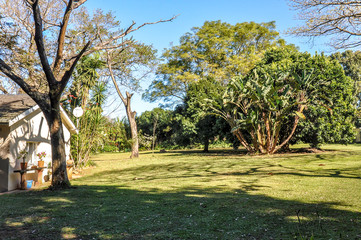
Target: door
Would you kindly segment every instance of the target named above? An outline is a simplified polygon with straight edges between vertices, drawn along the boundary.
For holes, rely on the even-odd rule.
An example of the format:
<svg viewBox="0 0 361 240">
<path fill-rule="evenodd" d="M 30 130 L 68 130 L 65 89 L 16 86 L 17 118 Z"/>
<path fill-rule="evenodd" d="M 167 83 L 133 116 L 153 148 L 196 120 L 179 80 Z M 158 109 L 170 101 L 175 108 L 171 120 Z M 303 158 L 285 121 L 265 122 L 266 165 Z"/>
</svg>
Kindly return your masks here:
<svg viewBox="0 0 361 240">
<path fill-rule="evenodd" d="M 8 191 L 8 183 L 9 175 L 8 177 L 9 167 L 9 159 L 4 159 L 0 158 L 0 192 L 3 192 Z"/>
</svg>

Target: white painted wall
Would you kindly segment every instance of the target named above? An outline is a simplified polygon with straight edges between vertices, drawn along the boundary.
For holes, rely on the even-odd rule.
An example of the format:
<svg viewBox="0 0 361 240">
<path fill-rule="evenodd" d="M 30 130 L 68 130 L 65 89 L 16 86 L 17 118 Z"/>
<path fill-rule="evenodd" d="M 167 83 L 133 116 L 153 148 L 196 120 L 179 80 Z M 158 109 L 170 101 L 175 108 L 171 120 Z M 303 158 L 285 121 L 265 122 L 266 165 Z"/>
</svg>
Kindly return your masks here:
<svg viewBox="0 0 361 240">
<path fill-rule="evenodd" d="M 40 152 L 46 152 L 46 154 L 44 166 L 47 167 L 51 161 L 51 149 L 49 129 L 45 118 L 40 109 L 36 109 L 24 118 L 13 124 L 10 128 L 10 134 L 11 140 L 9 162 L 9 177 L 8 190 L 14 190 L 20 185 L 20 174 L 12 172 L 15 170 L 20 169 L 20 163 L 23 159 L 19 159 L 20 153 L 24 149 L 30 152 L 26 158 L 26 162 L 28 162 L 28 168 L 34 165 L 37 166 L 38 157 L 35 155 Z M 70 157 L 70 133 L 63 123 L 64 136 L 66 144 L 65 151 L 66 149 L 67 161 Z M 28 179 L 34 177 L 35 179 L 35 173 L 33 177 L 30 171 L 26 174 Z M 48 174 L 48 169 L 44 169 L 43 173 L 43 177 Z"/>
</svg>

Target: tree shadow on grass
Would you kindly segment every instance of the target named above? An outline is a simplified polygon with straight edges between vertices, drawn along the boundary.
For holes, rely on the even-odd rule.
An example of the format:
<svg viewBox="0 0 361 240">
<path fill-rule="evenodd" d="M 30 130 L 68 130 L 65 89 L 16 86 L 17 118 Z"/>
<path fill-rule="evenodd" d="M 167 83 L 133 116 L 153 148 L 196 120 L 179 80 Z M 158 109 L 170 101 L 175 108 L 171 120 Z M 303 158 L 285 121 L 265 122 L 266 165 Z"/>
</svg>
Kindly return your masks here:
<svg viewBox="0 0 361 240">
<path fill-rule="evenodd" d="M 207 152 L 203 152 L 203 150 L 197 149 L 190 149 L 188 150 L 166 150 L 166 152 L 157 151 L 153 152 L 142 152 L 141 154 L 145 156 L 154 155 L 162 155 L 166 154 L 168 156 L 174 156 L 185 155 L 190 156 L 194 155 L 209 156 L 233 156 L 246 155 L 248 154 L 246 150 L 244 149 L 232 150 L 234 149 L 211 149 Z"/>
<path fill-rule="evenodd" d="M 324 164 L 320 165 L 318 161 L 313 158 L 309 160 L 303 160 L 304 165 L 296 166 L 287 166 L 278 162 L 272 163 L 269 161 L 259 161 L 257 164 L 252 162 L 251 165 L 246 162 L 240 162 L 236 164 L 232 161 L 223 161 L 219 162 L 210 160 L 200 161 L 194 162 L 190 161 L 179 164 L 178 162 L 170 163 L 157 163 L 133 167 L 122 169 L 110 170 L 83 177 L 83 179 L 87 179 L 91 180 L 100 178 L 104 175 L 109 176 L 106 180 L 108 184 L 114 184 L 120 181 L 118 176 L 122 176 L 122 180 L 142 180 L 146 181 L 159 180 L 165 180 L 183 178 L 197 178 L 202 177 L 207 178 L 221 176 L 256 176 L 259 178 L 281 175 L 285 175 L 301 177 L 318 178 L 338 178 L 359 180 L 361 177 L 360 166 L 339 168 L 330 168 Z M 315 165 L 310 169 L 304 168 L 309 165 Z"/>
<path fill-rule="evenodd" d="M 142 152 L 141 154 L 145 156 L 154 155 L 160 155 L 165 154 L 169 156 L 188 155 L 217 156 L 240 156 L 244 155 L 261 156 L 261 157 L 265 156 L 269 156 L 271 155 L 257 154 L 250 154 L 247 150 L 243 148 L 237 149 L 211 149 L 207 152 L 202 151 L 204 150 L 198 149 L 174 150 L 166 150 L 165 152 L 161 151 L 152 151 Z M 340 153 L 341 152 L 348 155 L 358 155 L 360 151 L 351 151 L 332 149 L 324 149 L 316 151 L 312 148 L 291 148 L 290 151 L 280 152 L 273 154 L 273 156 L 283 156 L 294 155 L 290 157 L 297 157 L 301 155 L 316 155 L 320 158 L 324 158 L 324 155 L 336 152 Z"/>
<path fill-rule="evenodd" d="M 301 238 L 306 239 L 313 236 L 317 239 L 361 239 L 361 213 L 333 209 L 332 206 L 341 204 L 336 202 L 317 204 L 304 203 L 277 199 L 261 195 L 254 195 L 242 190 L 238 190 L 230 192 L 220 192 L 221 188 L 206 188 L 188 187 L 171 192 L 162 192 L 155 189 L 146 191 L 133 190 L 114 186 L 78 186 L 77 188 L 64 191 L 36 191 L 10 195 L 0 196 L 1 205 L 0 210 L 0 233 L 1 239 L 286 239 Z"/>
</svg>

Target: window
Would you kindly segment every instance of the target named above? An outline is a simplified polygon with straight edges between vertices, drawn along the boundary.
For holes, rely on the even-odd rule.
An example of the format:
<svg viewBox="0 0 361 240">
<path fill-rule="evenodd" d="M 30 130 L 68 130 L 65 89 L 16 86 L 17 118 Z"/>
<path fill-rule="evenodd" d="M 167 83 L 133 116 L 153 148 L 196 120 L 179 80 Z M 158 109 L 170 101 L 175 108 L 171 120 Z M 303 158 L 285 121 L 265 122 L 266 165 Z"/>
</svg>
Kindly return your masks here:
<svg viewBox="0 0 361 240">
<path fill-rule="evenodd" d="M 38 143 L 32 142 L 27 142 L 28 148 L 28 153 L 26 157 L 27 163 L 28 161 L 28 166 L 31 165 L 35 165 L 37 149 Z"/>
</svg>

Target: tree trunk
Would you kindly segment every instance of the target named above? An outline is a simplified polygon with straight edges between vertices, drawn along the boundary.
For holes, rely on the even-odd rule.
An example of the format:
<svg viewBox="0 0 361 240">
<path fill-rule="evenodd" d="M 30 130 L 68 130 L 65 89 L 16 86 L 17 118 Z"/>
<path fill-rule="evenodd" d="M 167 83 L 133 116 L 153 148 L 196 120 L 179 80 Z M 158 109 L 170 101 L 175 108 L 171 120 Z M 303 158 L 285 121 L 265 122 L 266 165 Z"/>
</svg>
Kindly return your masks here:
<svg viewBox="0 0 361 240">
<path fill-rule="evenodd" d="M 157 124 L 159 116 L 157 114 L 155 118 L 154 116 L 153 128 L 153 132 L 152 145 L 152 150 L 154 153 L 155 144 L 156 136 L 156 132 Z"/>
<path fill-rule="evenodd" d="M 136 112 L 131 112 L 131 115 L 127 114 L 131 130 L 132 144 L 132 149 L 131 158 L 138 158 L 139 156 L 139 143 L 138 136 L 137 127 L 135 119 Z"/>
<path fill-rule="evenodd" d="M 126 92 L 126 96 L 124 97 L 120 90 L 115 78 L 112 68 L 111 63 L 111 59 L 108 51 L 107 54 L 107 61 L 108 67 L 114 86 L 126 109 L 126 112 L 130 127 L 131 131 L 132 143 L 132 152 L 130 157 L 133 158 L 138 158 L 139 156 L 139 144 L 137 126 L 135 119 L 136 115 L 136 112 L 131 110 L 131 99 L 133 95 L 128 92 Z"/>
<path fill-rule="evenodd" d="M 204 147 L 203 152 L 208 153 L 209 151 L 209 138 L 206 138 L 204 141 Z"/>
<path fill-rule="evenodd" d="M 43 112 L 47 121 L 49 127 L 51 140 L 52 154 L 52 184 L 51 188 L 56 189 L 62 189 L 70 187 L 70 183 L 68 179 L 67 172 L 66 162 L 65 143 L 63 131 L 63 127 L 60 114 L 61 112 L 58 101 L 52 101 L 51 105 Z"/>
<path fill-rule="evenodd" d="M 131 131 L 132 143 L 132 152 L 130 157 L 133 158 L 138 158 L 139 156 L 139 144 L 138 135 L 137 126 L 135 118 L 136 116 L 136 112 L 131 110 L 131 98 L 133 94 L 128 94 L 130 93 L 126 92 L 126 101 L 123 101 L 123 102 L 125 106 L 128 119 Z"/>
<path fill-rule="evenodd" d="M 248 152 L 253 153 L 255 152 L 253 148 L 248 144 L 243 135 L 240 129 L 238 129 L 233 132 L 233 133 L 237 138 L 243 146 Z M 231 126 L 232 128 L 232 125 Z"/>
</svg>

